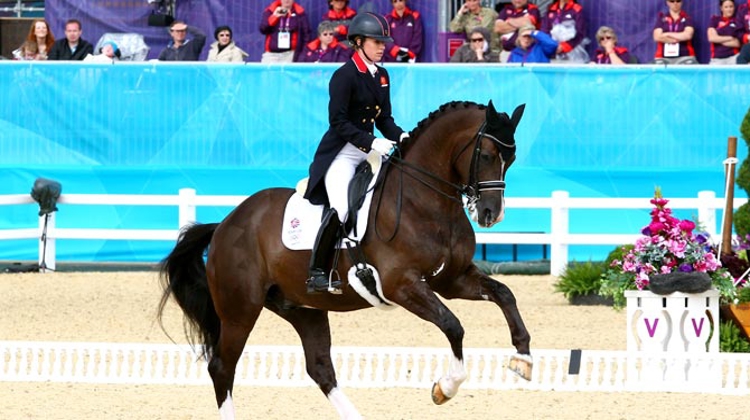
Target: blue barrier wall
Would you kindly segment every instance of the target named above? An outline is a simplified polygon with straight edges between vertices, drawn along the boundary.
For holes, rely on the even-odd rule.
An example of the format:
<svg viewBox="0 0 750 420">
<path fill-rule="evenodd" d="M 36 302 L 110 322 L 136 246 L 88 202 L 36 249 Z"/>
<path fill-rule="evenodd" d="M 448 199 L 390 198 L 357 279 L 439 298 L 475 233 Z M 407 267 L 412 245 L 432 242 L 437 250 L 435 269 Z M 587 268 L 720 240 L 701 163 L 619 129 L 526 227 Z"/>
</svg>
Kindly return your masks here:
<svg viewBox="0 0 750 420">
<path fill-rule="evenodd" d="M 306 172 L 317 142 L 327 127 L 327 83 L 336 65 L 228 65 L 147 63 L 114 65 L 0 62 L 0 86 L 6 105 L 0 119 L 0 194 L 27 193 L 38 176 L 60 180 L 64 193 L 176 194 L 178 188 L 193 187 L 201 194 L 249 194 L 270 186 L 293 186 Z M 723 196 L 723 164 L 727 136 L 739 136 L 738 128 L 748 108 L 750 69 L 735 67 L 681 67 L 631 66 L 626 68 L 530 66 L 430 65 L 416 66 L 391 65 L 394 117 L 407 130 L 442 104 L 456 99 L 486 103 L 491 98 L 499 110 L 510 112 L 520 103 L 528 104 L 517 134 L 518 158 L 508 175 L 508 196 L 528 197 L 549 196 L 553 190 L 563 189 L 578 197 L 648 197 L 659 184 L 667 197 L 695 197 L 700 190 L 712 190 Z M 177 209 L 145 209 L 132 206 L 62 207 L 58 220 L 59 227 L 174 228 Z M 61 241 L 58 250 L 60 260 L 155 261 L 164 256 L 171 244 L 116 241 Z M 647 212 L 616 213 L 604 218 L 582 210 L 571 215 L 572 232 L 636 233 L 647 221 Z M 511 231 L 549 231 L 549 212 L 519 210 L 509 212 L 502 228 Z M 0 228 L 37 226 L 35 206 L 0 207 Z M 36 258 L 36 241 L 0 241 L 0 260 Z M 199 209 L 200 222 L 218 221 L 230 210 L 225 208 Z M 580 248 L 570 254 L 576 259 L 600 258 L 603 251 Z M 740 144 L 740 159 L 746 157 L 746 148 Z"/>
</svg>

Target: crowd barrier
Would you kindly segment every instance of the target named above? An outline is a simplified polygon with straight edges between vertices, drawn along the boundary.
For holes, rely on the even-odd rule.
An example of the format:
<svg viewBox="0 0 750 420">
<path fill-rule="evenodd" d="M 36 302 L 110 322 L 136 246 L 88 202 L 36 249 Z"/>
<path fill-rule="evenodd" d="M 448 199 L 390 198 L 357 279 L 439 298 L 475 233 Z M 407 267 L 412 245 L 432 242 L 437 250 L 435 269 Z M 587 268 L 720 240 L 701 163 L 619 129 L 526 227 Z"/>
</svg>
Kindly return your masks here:
<svg viewBox="0 0 750 420">
<path fill-rule="evenodd" d="M 510 357 L 515 354 L 515 349 L 465 348 L 464 353 L 468 377 L 462 389 L 613 392 L 690 392 L 704 394 L 750 395 L 750 356 L 738 353 L 719 353 L 711 356 L 691 354 L 670 356 L 668 361 L 703 366 L 717 375 L 720 380 L 710 384 L 690 382 L 676 383 L 644 383 L 637 378 L 652 366 L 652 360 L 665 360 L 664 354 L 637 353 L 622 351 L 539 349 L 533 351 L 534 363 L 531 380 L 525 381 L 507 369 Z M 123 343 L 43 342 L 0 341 L 0 382 L 47 382 L 78 383 L 207 385 L 211 383 L 205 364 L 188 345 Z M 429 388 L 448 368 L 451 357 L 449 349 L 416 347 L 334 347 L 330 350 L 339 383 L 347 388 Z M 315 385 L 306 373 L 303 349 L 298 346 L 248 346 L 241 356 L 236 370 L 235 385 L 273 387 L 311 387 Z M 574 357 L 580 363 L 571 363 Z"/>
<path fill-rule="evenodd" d="M 178 208 L 172 229 L 127 229 L 123 228 L 105 229 L 87 227 L 57 228 L 55 213 L 39 217 L 39 228 L 0 229 L 0 240 L 13 240 L 39 238 L 44 234 L 47 240 L 39 242 L 39 264 L 53 271 L 56 266 L 56 241 L 60 239 L 85 239 L 172 241 L 176 240 L 180 228 L 197 220 L 197 208 L 203 206 L 215 207 L 219 206 L 234 207 L 244 200 L 246 196 L 219 196 L 197 195 L 195 189 L 185 188 L 175 195 L 62 194 L 58 201 L 60 205 L 116 205 L 139 206 L 170 206 Z M 542 233 L 528 232 L 506 232 L 501 222 L 488 230 L 475 225 L 476 243 L 481 244 L 545 244 L 550 246 L 551 274 L 557 276 L 562 274 L 569 261 L 569 245 L 618 245 L 632 243 L 640 236 L 638 232 L 623 234 L 613 232 L 583 233 L 571 232 L 569 220 L 571 211 L 582 210 L 603 211 L 615 209 L 627 209 L 636 210 L 653 208 L 649 198 L 593 198 L 571 197 L 567 191 L 556 191 L 549 197 L 523 198 L 507 197 L 506 202 L 507 209 L 542 209 L 549 212 L 549 232 Z M 670 200 L 669 205 L 671 209 L 696 209 L 698 222 L 713 239 L 718 240 L 716 211 L 724 208 L 724 200 L 719 198 L 711 191 L 701 191 L 696 198 L 676 198 Z M 29 195 L 0 195 L 0 205 L 16 205 L 34 203 Z M 733 204 L 735 208 L 745 203 L 748 199 L 736 199 Z"/>
</svg>

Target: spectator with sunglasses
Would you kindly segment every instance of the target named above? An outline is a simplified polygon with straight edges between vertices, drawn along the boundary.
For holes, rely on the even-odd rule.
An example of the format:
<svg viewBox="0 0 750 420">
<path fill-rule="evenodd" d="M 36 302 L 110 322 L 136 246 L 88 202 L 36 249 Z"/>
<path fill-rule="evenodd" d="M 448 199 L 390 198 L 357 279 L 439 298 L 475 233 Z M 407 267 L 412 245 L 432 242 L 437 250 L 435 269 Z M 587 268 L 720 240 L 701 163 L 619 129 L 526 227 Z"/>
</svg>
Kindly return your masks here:
<svg viewBox="0 0 750 420">
<path fill-rule="evenodd" d="M 472 29 L 467 42 L 455 51 L 449 62 L 456 63 L 480 63 L 499 62 L 499 54 L 490 49 L 490 45 L 491 37 L 490 32 L 486 27 L 479 26 Z"/>
<path fill-rule="evenodd" d="M 464 0 L 465 2 L 451 21 L 449 25 L 449 30 L 454 33 L 465 33 L 468 39 L 471 35 L 474 28 L 480 26 L 485 28 L 492 33 L 496 19 L 498 18 L 498 13 L 493 9 L 481 6 L 480 0 Z M 491 49 L 499 54 L 501 48 L 499 44 L 499 37 L 494 36 L 487 38 L 489 40 Z"/>
<path fill-rule="evenodd" d="M 319 63 L 345 62 L 352 56 L 352 50 L 348 48 L 335 37 L 336 26 L 333 22 L 324 20 L 319 23 L 317 30 L 318 38 L 307 44 L 298 58 L 298 62 Z"/>
<path fill-rule="evenodd" d="M 356 11 L 349 7 L 349 0 L 328 0 L 329 10 L 323 15 L 322 20 L 334 23 L 334 35 L 338 42 L 342 42 L 347 40 L 348 28 L 352 20 L 356 15 Z"/>
<path fill-rule="evenodd" d="M 248 54 L 236 45 L 232 38 L 233 34 L 231 28 L 228 26 L 224 25 L 216 28 L 214 32 L 215 42 L 211 44 L 207 59 L 208 62 L 244 62 Z"/>
<path fill-rule="evenodd" d="M 550 59 L 554 57 L 559 47 L 559 43 L 546 33 L 536 29 L 534 25 L 529 24 L 518 29 L 518 35 L 516 38 L 516 47 L 512 50 L 508 59 L 508 63 L 550 63 Z"/>
<path fill-rule="evenodd" d="M 198 60 L 206 41 L 206 36 L 200 29 L 188 25 L 184 22 L 176 19 L 170 26 L 169 30 L 172 40 L 166 48 L 158 55 L 158 60 L 163 61 L 198 61 Z M 188 32 L 192 35 L 192 39 L 187 39 Z"/>
<path fill-rule="evenodd" d="M 384 54 L 384 61 L 389 62 L 407 62 L 411 63 L 415 62 L 422 50 L 423 40 L 423 25 L 420 13 L 411 9 L 407 5 L 407 0 L 392 0 L 393 10 L 384 16 L 390 27 L 393 42 L 386 43 L 386 54 Z"/>
<path fill-rule="evenodd" d="M 494 32 L 499 35 L 502 45 L 503 50 L 499 59 L 505 63 L 509 54 L 516 46 L 517 29 L 523 26 L 530 25 L 534 25 L 536 29 L 540 29 L 541 25 L 541 15 L 538 7 L 527 0 L 511 0 L 511 4 L 507 4 L 500 11 L 494 26 Z"/>
<path fill-rule="evenodd" d="M 693 20 L 682 8 L 682 0 L 665 0 L 668 7 L 668 12 L 659 12 L 653 31 L 653 39 L 657 45 L 656 52 L 654 58 L 654 64 L 698 64 L 692 42 L 695 30 L 695 26 Z"/>
<path fill-rule="evenodd" d="M 619 65 L 631 63 L 632 58 L 627 48 L 617 45 L 617 36 L 615 32 L 612 28 L 605 26 L 601 26 L 596 33 L 596 38 L 600 47 L 596 50 L 594 60 L 593 58 L 592 63 L 599 64 L 615 64 Z"/>
<path fill-rule="evenodd" d="M 743 33 L 742 26 L 738 23 L 735 13 L 735 4 L 734 0 L 719 0 L 720 15 L 712 15 L 710 21 L 707 36 L 708 40 L 711 44 L 711 55 L 710 64 L 715 65 L 724 65 L 735 64 L 740 50 Z"/>
</svg>

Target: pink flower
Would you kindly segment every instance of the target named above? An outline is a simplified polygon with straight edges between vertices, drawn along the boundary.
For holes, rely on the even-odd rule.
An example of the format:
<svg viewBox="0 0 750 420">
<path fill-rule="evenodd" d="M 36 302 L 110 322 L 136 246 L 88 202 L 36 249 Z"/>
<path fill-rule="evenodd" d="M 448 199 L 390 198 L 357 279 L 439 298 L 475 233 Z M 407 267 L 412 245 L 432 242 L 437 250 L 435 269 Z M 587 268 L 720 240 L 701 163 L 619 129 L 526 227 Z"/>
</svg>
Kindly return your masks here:
<svg viewBox="0 0 750 420">
<path fill-rule="evenodd" d="M 683 231 L 690 233 L 695 227 L 695 223 L 689 220 L 683 220 L 679 222 L 679 228 Z"/>
</svg>

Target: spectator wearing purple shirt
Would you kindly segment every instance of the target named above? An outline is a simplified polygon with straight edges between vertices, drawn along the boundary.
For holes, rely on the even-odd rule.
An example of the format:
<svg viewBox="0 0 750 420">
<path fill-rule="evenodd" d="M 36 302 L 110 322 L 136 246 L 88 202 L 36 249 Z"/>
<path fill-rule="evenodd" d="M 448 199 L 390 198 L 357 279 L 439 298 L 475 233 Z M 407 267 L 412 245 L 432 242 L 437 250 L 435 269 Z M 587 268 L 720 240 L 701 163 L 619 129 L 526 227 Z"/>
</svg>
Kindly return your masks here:
<svg viewBox="0 0 750 420">
<path fill-rule="evenodd" d="M 291 62 L 295 61 L 305 45 L 310 41 L 310 24 L 304 8 L 293 0 L 276 0 L 263 10 L 259 30 L 265 37 L 264 52 L 261 59 L 262 63 L 270 63 Z"/>
<path fill-rule="evenodd" d="M 539 9 L 536 5 L 529 3 L 529 0 L 511 0 L 511 4 L 506 4 L 504 8 L 499 11 L 498 18 L 495 22 L 494 31 L 499 35 L 503 49 L 501 53 L 500 62 L 506 62 L 510 52 L 515 48 L 518 28 L 529 25 L 533 25 L 536 29 L 540 29 L 542 21 Z"/>
<path fill-rule="evenodd" d="M 721 15 L 712 15 L 707 33 L 708 40 L 711 44 L 711 57 L 710 64 L 717 65 L 725 65 L 736 64 L 737 57 L 741 46 L 741 39 L 743 35 L 742 27 L 738 23 L 735 14 L 735 5 L 734 0 L 719 0 L 720 9 Z"/>
<path fill-rule="evenodd" d="M 393 42 L 386 43 L 386 49 L 383 59 L 387 62 L 407 62 L 411 63 L 415 62 L 422 50 L 423 40 L 423 26 L 422 19 L 419 13 L 406 6 L 407 0 L 392 0 L 393 9 L 385 18 L 390 27 L 391 35 Z"/>
<path fill-rule="evenodd" d="M 557 63 L 588 63 L 590 59 L 586 51 L 585 47 L 590 41 L 586 36 L 586 22 L 583 13 L 583 7 L 574 0 L 556 0 L 550 5 L 547 13 L 543 21 L 541 30 L 549 35 L 558 42 L 558 47 L 556 53 L 556 57 L 551 61 Z"/>
<path fill-rule="evenodd" d="M 750 0 L 747 1 L 736 6 L 736 19 L 739 26 L 743 32 L 742 36 L 740 40 L 743 45 L 748 43 L 750 40 Z"/>
<path fill-rule="evenodd" d="M 335 35 L 337 25 L 333 22 L 324 20 L 320 22 L 317 29 L 318 37 L 306 45 L 298 58 L 298 62 L 319 63 L 345 62 L 351 57 L 352 51 L 343 44 L 339 42 Z"/>
<path fill-rule="evenodd" d="M 596 38 L 600 47 L 596 50 L 594 60 L 593 58 L 592 63 L 599 64 L 616 64 L 620 65 L 625 64 L 630 64 L 632 59 L 630 54 L 627 48 L 617 45 L 618 38 L 615 32 L 611 27 L 603 26 L 597 30 Z"/>
<path fill-rule="evenodd" d="M 692 43 L 692 39 L 694 35 L 694 24 L 692 19 L 682 8 L 682 0 L 665 0 L 669 10 L 667 13 L 659 12 L 653 31 L 653 39 L 657 45 L 654 62 L 656 64 L 698 64 Z"/>
</svg>

